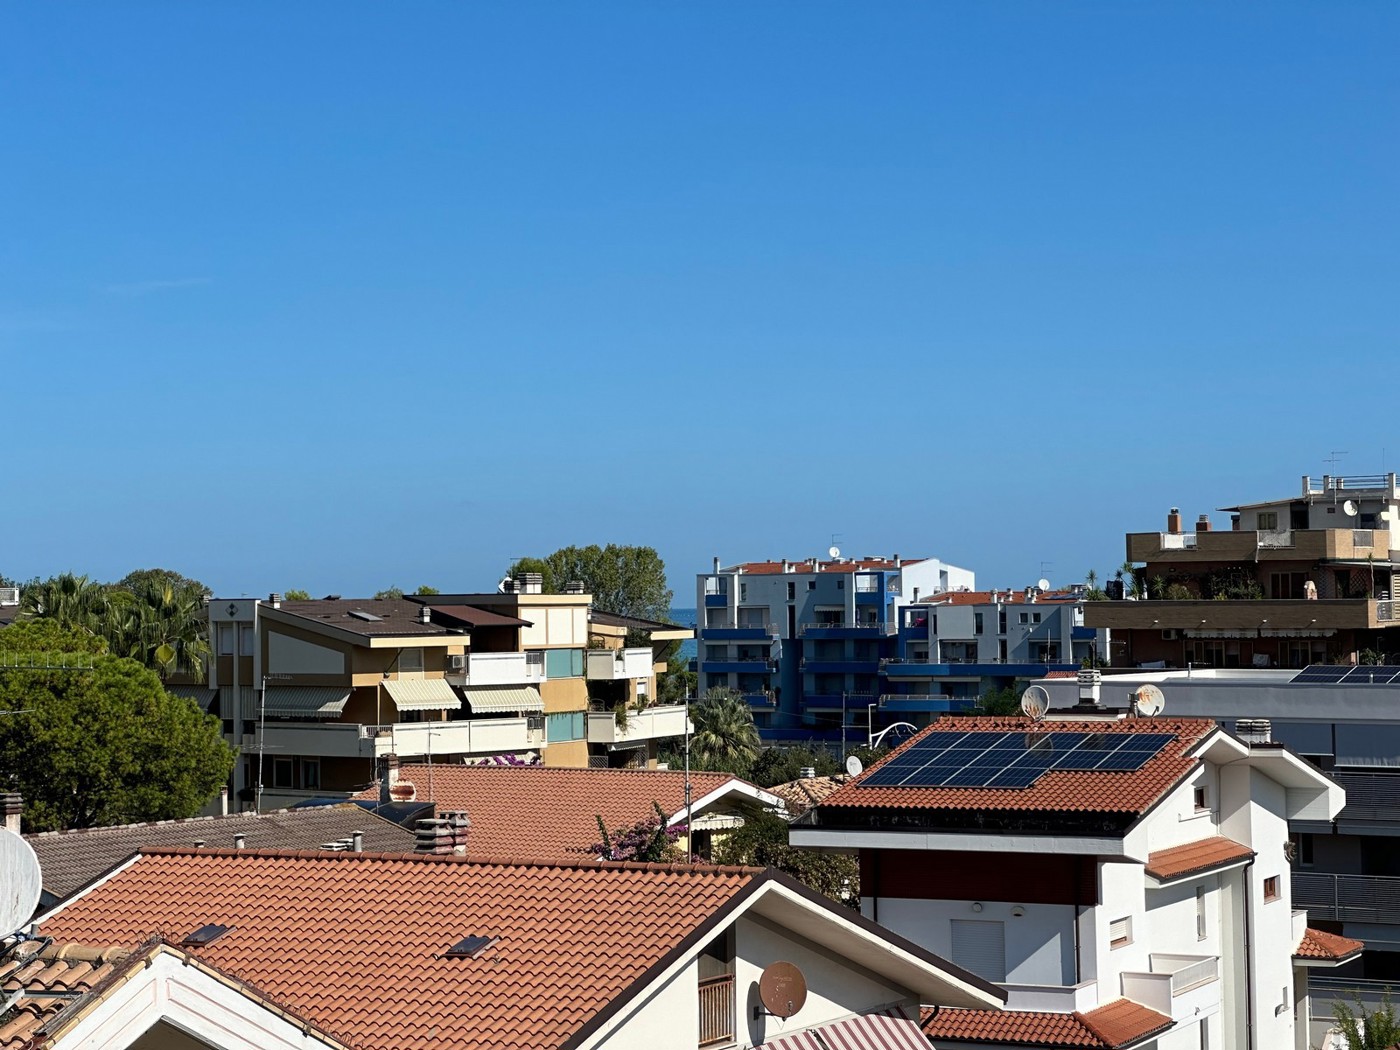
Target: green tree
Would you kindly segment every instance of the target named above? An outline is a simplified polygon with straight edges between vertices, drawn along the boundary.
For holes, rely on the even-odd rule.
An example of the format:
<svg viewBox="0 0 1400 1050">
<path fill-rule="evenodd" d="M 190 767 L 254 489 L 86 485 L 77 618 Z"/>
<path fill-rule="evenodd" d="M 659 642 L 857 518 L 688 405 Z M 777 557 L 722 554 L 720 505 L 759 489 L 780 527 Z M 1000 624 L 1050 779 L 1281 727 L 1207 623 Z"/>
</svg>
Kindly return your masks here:
<svg viewBox="0 0 1400 1050">
<path fill-rule="evenodd" d="M 177 591 L 192 590 L 203 596 L 212 596 L 212 590 L 201 582 L 172 570 L 160 568 L 134 570 L 117 583 L 113 587 L 135 593 L 153 583 L 168 585 Z"/>
<path fill-rule="evenodd" d="M 755 817 L 746 818 L 745 823 L 728 834 L 715 846 L 713 859 L 716 863 L 776 868 L 787 873 L 817 892 L 854 908 L 859 902 L 859 867 L 855 858 L 846 854 L 822 852 L 791 846 L 789 840 L 789 824 L 772 813 L 763 813 Z"/>
<path fill-rule="evenodd" d="M 203 714 L 193 701 L 168 694 L 154 672 L 132 660 L 107 654 L 103 638 L 50 621 L 16 624 L 0 631 L 0 652 L 19 655 L 39 653 L 62 654 L 74 665 L 87 659 L 91 669 L 0 668 L 0 708 L 18 712 L 0 718 L 0 784 L 25 796 L 27 830 L 38 831 L 192 816 L 227 781 L 236 754 L 222 739 L 218 718 Z"/>
<path fill-rule="evenodd" d="M 372 596 L 376 599 L 402 599 L 404 596 L 404 591 L 400 588 L 396 586 L 392 586 L 377 592 Z"/>
<path fill-rule="evenodd" d="M 698 674 L 689 670 L 689 661 L 679 655 L 672 655 L 668 661 L 667 670 L 658 680 L 658 697 L 662 703 L 678 703 L 695 694 L 698 684 Z"/>
<path fill-rule="evenodd" d="M 740 694 L 729 689 L 710 689 L 703 698 L 690 706 L 690 716 L 694 729 L 691 735 L 691 768 L 728 772 L 744 777 L 758 756 L 761 744 L 751 710 Z"/>
<path fill-rule="evenodd" d="M 283 594 L 284 599 L 290 601 L 307 601 L 311 600 L 311 596 L 310 592 L 303 589 L 289 589 Z"/>
<path fill-rule="evenodd" d="M 417 587 L 413 593 L 418 596 L 431 596 L 438 595 L 442 592 L 437 588 L 425 584 Z"/>
<path fill-rule="evenodd" d="M 1099 601 L 1106 600 L 1106 592 L 1098 586 L 1098 574 L 1092 567 L 1086 574 L 1085 580 L 1086 586 L 1086 590 L 1084 596 L 1085 600 L 1094 601 Z"/>
<path fill-rule="evenodd" d="M 201 584 L 176 586 L 155 575 L 137 580 L 133 589 L 109 594 L 102 629 L 113 654 L 129 657 L 154 670 L 164 680 L 175 674 L 184 674 L 196 681 L 204 681 L 210 651 L 205 594 Z"/>
<path fill-rule="evenodd" d="M 21 595 L 21 618 L 28 619 L 42 618 L 51 619 L 62 625 L 100 635 L 107 608 L 107 589 L 86 576 L 64 573 L 42 581 L 34 581 L 23 588 Z"/>
<path fill-rule="evenodd" d="M 844 768 L 838 757 L 827 748 L 790 747 L 786 748 L 768 747 L 761 752 L 750 768 L 748 777 L 754 784 L 765 788 L 799 779 L 804 768 L 812 768 L 817 776 L 832 776 L 844 772 Z"/>
<path fill-rule="evenodd" d="M 514 564 L 508 574 L 515 576 L 528 572 L 539 572 L 543 578 L 543 588 L 546 593 L 558 593 L 568 582 L 579 581 L 593 598 L 593 607 L 606 612 L 664 622 L 668 622 L 673 593 L 667 586 L 664 562 L 653 547 L 608 544 L 561 548 L 544 558 L 523 558 Z"/>
<path fill-rule="evenodd" d="M 1400 1043 L 1400 1021 L 1393 1007 L 1389 989 L 1385 989 L 1379 1006 L 1370 1011 L 1357 993 L 1354 998 L 1355 1009 L 1340 1000 L 1334 1002 L 1333 1011 L 1335 1022 L 1345 1038 L 1345 1045 L 1352 1050 L 1389 1050 Z"/>
<path fill-rule="evenodd" d="M 1021 714 L 1020 701 L 1024 686 L 1013 686 L 989 690 L 982 695 L 973 709 L 973 714 L 989 716 L 1005 716 Z"/>
</svg>

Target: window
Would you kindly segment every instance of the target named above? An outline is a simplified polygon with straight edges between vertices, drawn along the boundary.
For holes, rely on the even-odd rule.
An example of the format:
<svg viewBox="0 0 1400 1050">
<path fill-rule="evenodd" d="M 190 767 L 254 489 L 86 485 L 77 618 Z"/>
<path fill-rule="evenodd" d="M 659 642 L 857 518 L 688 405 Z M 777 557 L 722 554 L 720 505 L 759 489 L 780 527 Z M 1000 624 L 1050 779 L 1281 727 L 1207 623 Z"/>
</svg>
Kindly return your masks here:
<svg viewBox="0 0 1400 1050">
<path fill-rule="evenodd" d="M 254 634 L 252 625 L 248 624 L 240 625 L 239 632 L 239 655 L 244 656 L 252 656 L 254 652 Z"/>
<path fill-rule="evenodd" d="M 250 736 L 255 735 L 256 731 L 256 720 L 243 720 L 242 725 L 242 731 L 243 735 Z"/>
<path fill-rule="evenodd" d="M 218 648 L 219 655 L 234 655 L 236 625 L 231 624 L 220 624 L 218 628 Z"/>
<path fill-rule="evenodd" d="M 1300 833 L 1291 836 L 1293 855 L 1297 864 L 1303 867 L 1311 867 L 1314 863 L 1314 835 Z"/>
<path fill-rule="evenodd" d="M 232 736 L 234 732 L 234 720 L 230 719 L 224 719 L 222 722 L 223 731 L 225 735 Z"/>
<path fill-rule="evenodd" d="M 1041 623 L 1042 618 L 1042 614 L 1039 612 L 1034 612 L 1031 617 L 1032 623 L 1037 624 Z"/>
<path fill-rule="evenodd" d="M 408 648 L 400 651 L 398 662 L 398 671 L 403 672 L 422 672 L 424 668 L 423 650 L 415 648 Z"/>
<path fill-rule="evenodd" d="M 747 600 L 747 582 L 740 582 L 740 590 L 739 601 L 743 602 Z"/>
<path fill-rule="evenodd" d="M 1207 803 L 1207 790 L 1205 786 L 1196 786 L 1193 792 L 1194 809 L 1198 812 L 1207 811 L 1209 807 Z"/>
<path fill-rule="evenodd" d="M 1019 623 L 1024 625 L 1029 623 L 1029 614 L 1026 612 L 1019 612 Z"/>
<path fill-rule="evenodd" d="M 1210 1050 L 1209 1031 L 1209 1018 L 1204 1018 L 1199 1023 L 1199 1042 L 1200 1050 Z"/>
<path fill-rule="evenodd" d="M 1280 888 L 1278 876 L 1269 876 L 1264 879 L 1264 900 L 1268 902 L 1280 899 Z"/>
<path fill-rule="evenodd" d="M 1005 942 L 1004 923 L 995 921 L 959 920 L 955 919 L 951 921 L 952 961 L 957 965 L 989 981 L 997 982 L 1006 981 Z"/>
<path fill-rule="evenodd" d="M 1115 949 L 1132 943 L 1131 924 L 1131 917 L 1125 917 L 1110 922 L 1109 933 L 1110 949 Z"/>
<path fill-rule="evenodd" d="M 998 610 L 998 632 L 1003 635 L 1007 633 L 1007 610 L 1003 607 Z"/>
<path fill-rule="evenodd" d="M 312 790 L 319 790 L 321 786 L 320 773 L 320 759 L 305 759 L 301 760 L 302 784 L 303 789 Z"/>
<path fill-rule="evenodd" d="M 583 649 L 558 649 L 544 651 L 545 674 L 548 679 L 579 677 L 583 676 Z"/>
<path fill-rule="evenodd" d="M 817 584 L 815 578 L 807 581 L 807 591 L 815 591 Z"/>
<path fill-rule="evenodd" d="M 837 583 L 837 590 L 844 590 L 844 585 L 845 581 L 844 578 L 838 578 Z"/>
<path fill-rule="evenodd" d="M 1276 531 L 1278 528 L 1278 515 L 1277 511 L 1260 511 L 1257 516 L 1257 530 L 1262 531 Z"/>
<path fill-rule="evenodd" d="M 273 763 L 273 786 L 279 788 L 285 788 L 289 789 L 293 787 L 293 761 L 289 758 L 276 758 Z"/>
<path fill-rule="evenodd" d="M 549 744 L 580 740 L 585 737 L 585 712 L 566 712 L 546 715 L 546 733 Z"/>
<path fill-rule="evenodd" d="M 1207 939 L 1206 895 L 1206 887 L 1198 886 L 1196 890 L 1196 917 L 1197 937 L 1198 941 Z"/>
<path fill-rule="evenodd" d="M 975 621 L 975 634 L 980 635 L 984 633 L 984 624 L 983 613 L 979 612 L 974 613 Z"/>
<path fill-rule="evenodd" d="M 790 600 L 795 600 L 796 586 L 795 581 L 788 581 L 786 585 L 787 599 Z"/>
</svg>

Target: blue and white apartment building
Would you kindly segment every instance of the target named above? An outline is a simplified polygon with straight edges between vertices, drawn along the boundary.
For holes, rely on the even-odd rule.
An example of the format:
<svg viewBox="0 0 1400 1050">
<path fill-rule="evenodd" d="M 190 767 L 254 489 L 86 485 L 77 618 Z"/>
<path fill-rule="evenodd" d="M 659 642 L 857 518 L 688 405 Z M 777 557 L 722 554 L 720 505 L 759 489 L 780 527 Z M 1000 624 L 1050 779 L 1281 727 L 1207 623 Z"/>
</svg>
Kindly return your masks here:
<svg viewBox="0 0 1400 1050">
<path fill-rule="evenodd" d="M 711 572 L 697 576 L 697 669 L 699 691 L 729 687 L 745 695 L 765 740 L 839 737 L 843 722 L 858 735 L 894 721 L 925 722 L 936 714 L 969 708 L 986 688 L 1073 667 L 1091 650 L 1079 616 L 1061 610 L 1081 607 L 1077 597 L 1022 592 L 1015 601 L 1035 606 L 1021 623 L 1019 609 L 1004 618 L 999 610 L 1013 597 L 975 591 L 975 573 L 932 558 L 904 559 L 897 556 L 748 562 L 724 567 L 717 558 Z"/>
</svg>

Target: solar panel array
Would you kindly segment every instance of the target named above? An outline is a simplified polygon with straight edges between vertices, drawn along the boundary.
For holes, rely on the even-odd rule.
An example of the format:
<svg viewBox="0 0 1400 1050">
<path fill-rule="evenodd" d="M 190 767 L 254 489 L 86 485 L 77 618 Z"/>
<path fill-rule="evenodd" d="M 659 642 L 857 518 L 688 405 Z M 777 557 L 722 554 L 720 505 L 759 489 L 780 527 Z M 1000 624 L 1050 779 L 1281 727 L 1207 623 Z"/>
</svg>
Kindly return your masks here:
<svg viewBox="0 0 1400 1050">
<path fill-rule="evenodd" d="M 1290 684 L 1391 684 L 1400 680 L 1400 665 L 1334 665 L 1316 664 L 1307 666 L 1290 680 Z"/>
<path fill-rule="evenodd" d="M 1137 771 L 1175 737 L 1168 733 L 1133 733 L 976 731 L 932 733 L 893 757 L 861 781 L 865 787 L 963 787 L 1021 789 L 1032 785 L 1049 771 Z"/>
</svg>

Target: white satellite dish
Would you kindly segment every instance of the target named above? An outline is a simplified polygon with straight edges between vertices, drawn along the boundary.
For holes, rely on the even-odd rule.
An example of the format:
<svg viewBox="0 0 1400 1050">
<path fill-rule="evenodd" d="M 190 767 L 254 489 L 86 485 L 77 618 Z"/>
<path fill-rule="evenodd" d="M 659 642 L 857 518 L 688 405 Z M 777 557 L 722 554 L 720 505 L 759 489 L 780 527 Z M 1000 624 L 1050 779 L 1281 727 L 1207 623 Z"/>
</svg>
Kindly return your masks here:
<svg viewBox="0 0 1400 1050">
<path fill-rule="evenodd" d="M 1354 500 L 1348 499 L 1343 502 L 1342 507 L 1344 514 L 1350 517 L 1356 516 L 1359 509 L 1357 504 Z"/>
<path fill-rule="evenodd" d="M 1025 715 L 1035 721 L 1043 720 L 1049 709 L 1049 695 L 1047 690 L 1042 687 L 1032 685 L 1026 689 L 1022 696 L 1020 706 Z"/>
<path fill-rule="evenodd" d="M 863 771 L 863 764 L 859 758 L 855 755 L 851 755 L 846 759 L 845 766 L 846 770 L 849 775 L 854 777 L 860 775 Z"/>
<path fill-rule="evenodd" d="M 1152 717 L 1160 713 L 1165 707 L 1165 698 L 1160 688 L 1151 684 L 1143 684 L 1133 694 L 1133 707 L 1136 714 L 1141 717 Z"/>
<path fill-rule="evenodd" d="M 828 555 L 833 561 L 839 558 L 841 554 L 839 547 L 832 545 L 828 550 Z"/>
<path fill-rule="evenodd" d="M 1042 577 L 1037 582 L 1037 588 L 1041 591 L 1049 591 L 1051 585 L 1049 579 Z"/>
<path fill-rule="evenodd" d="M 0 829 L 0 938 L 15 932 L 28 924 L 38 904 L 42 889 L 42 877 L 37 855 L 27 841 L 8 830 Z"/>
</svg>

